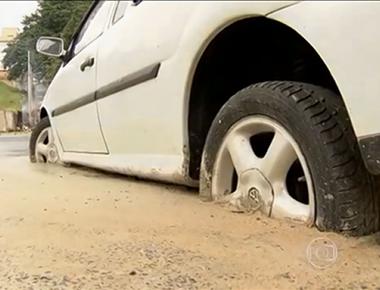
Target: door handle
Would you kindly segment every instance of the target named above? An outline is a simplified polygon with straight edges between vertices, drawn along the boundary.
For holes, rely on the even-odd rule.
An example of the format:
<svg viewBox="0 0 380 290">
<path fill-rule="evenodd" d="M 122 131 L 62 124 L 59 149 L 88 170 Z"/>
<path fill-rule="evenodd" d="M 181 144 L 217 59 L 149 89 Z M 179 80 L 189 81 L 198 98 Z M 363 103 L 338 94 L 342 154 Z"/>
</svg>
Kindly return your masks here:
<svg viewBox="0 0 380 290">
<path fill-rule="evenodd" d="M 93 57 L 86 59 L 80 66 L 80 70 L 83 72 L 86 68 L 87 67 L 91 67 L 93 66 L 95 61 L 94 57 Z"/>
</svg>

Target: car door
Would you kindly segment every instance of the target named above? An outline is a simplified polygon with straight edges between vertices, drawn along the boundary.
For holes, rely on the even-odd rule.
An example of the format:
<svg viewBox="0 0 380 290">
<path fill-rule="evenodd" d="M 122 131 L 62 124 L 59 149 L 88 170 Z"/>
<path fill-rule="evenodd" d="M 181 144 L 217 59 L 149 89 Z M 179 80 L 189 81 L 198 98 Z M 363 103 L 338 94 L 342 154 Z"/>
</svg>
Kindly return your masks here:
<svg viewBox="0 0 380 290">
<path fill-rule="evenodd" d="M 170 77 L 167 68 L 167 64 L 176 51 L 186 24 L 198 2 L 194 1 L 144 1 L 136 3 L 132 1 L 117 1 L 115 5 L 108 30 L 104 33 L 103 40 L 99 45 L 98 52 L 98 71 L 97 78 L 98 94 L 97 99 L 100 119 L 103 132 L 110 154 L 115 155 L 134 155 L 138 158 L 146 158 L 150 160 L 149 153 L 152 158 L 170 155 L 175 157 L 181 150 L 178 140 L 180 135 L 178 123 L 172 121 L 180 102 L 180 98 L 171 92 Z M 133 160 L 132 156 L 128 156 L 128 160 Z"/>
<path fill-rule="evenodd" d="M 94 4 L 69 48 L 68 54 L 62 68 L 58 72 L 52 84 L 49 93 L 53 101 L 50 107 L 52 107 L 52 123 L 56 131 L 64 151 L 68 152 L 95 153 L 107 153 L 107 149 L 102 134 L 99 122 L 97 108 L 95 101 L 96 82 L 97 50 L 102 35 L 109 16 L 110 10 L 112 3 L 107 1 L 101 1 Z"/>
</svg>

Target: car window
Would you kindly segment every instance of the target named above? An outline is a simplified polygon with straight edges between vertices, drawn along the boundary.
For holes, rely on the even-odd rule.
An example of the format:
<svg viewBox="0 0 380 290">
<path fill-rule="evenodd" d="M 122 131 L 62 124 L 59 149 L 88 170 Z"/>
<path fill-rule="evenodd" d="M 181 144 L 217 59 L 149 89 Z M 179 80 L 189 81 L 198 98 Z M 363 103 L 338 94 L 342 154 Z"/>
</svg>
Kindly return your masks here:
<svg viewBox="0 0 380 290">
<path fill-rule="evenodd" d="M 114 15 L 113 19 L 113 23 L 115 23 L 121 19 L 124 15 L 127 7 L 128 5 L 128 1 L 118 1 L 116 9 Z"/>
<path fill-rule="evenodd" d="M 109 5 L 104 5 L 106 1 L 100 1 L 95 7 L 90 14 L 87 20 L 83 26 L 77 37 L 74 49 L 74 55 L 78 54 L 79 52 L 102 34 L 108 15 L 108 11 Z"/>
</svg>

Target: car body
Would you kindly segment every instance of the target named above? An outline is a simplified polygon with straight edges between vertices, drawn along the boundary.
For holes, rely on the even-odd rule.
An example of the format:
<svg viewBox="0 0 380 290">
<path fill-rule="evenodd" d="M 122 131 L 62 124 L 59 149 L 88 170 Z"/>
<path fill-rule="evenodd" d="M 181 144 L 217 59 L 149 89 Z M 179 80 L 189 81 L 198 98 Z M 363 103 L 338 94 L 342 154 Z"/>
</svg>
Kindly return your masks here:
<svg viewBox="0 0 380 290">
<path fill-rule="evenodd" d="M 49 117 L 60 160 L 124 174 L 192 186 L 198 186 L 201 156 L 207 133 L 216 114 L 230 96 L 247 85 L 261 81 L 282 79 L 312 83 L 338 92 L 344 103 L 368 170 L 373 173 L 380 173 L 379 157 L 380 127 L 378 108 L 380 91 L 379 24 L 380 4 L 375 2 L 308 1 L 126 1 L 106 1 L 102 4 L 95 3 L 83 21 L 64 58 L 63 63 L 47 91 L 41 110 L 41 118 Z M 220 90 L 212 88 L 222 84 L 227 86 Z M 245 57 L 250 65 L 250 71 L 245 66 Z M 203 94 L 202 86 L 209 86 Z M 100 6 L 98 13 L 91 13 Z M 244 48 L 250 46 L 251 53 Z"/>
</svg>

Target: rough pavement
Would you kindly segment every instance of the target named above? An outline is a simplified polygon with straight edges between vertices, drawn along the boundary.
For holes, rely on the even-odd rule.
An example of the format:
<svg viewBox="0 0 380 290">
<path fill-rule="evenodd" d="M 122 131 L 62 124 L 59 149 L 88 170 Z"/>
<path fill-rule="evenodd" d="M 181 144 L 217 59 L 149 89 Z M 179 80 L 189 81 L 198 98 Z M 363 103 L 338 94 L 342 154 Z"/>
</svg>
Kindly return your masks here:
<svg viewBox="0 0 380 290">
<path fill-rule="evenodd" d="M 376 289 L 380 289 L 380 234 L 362 238 L 347 238 L 334 234 L 319 233 L 316 229 L 269 219 L 258 214 L 252 215 L 232 213 L 218 205 L 200 202 L 194 191 L 185 188 L 166 185 L 74 167 L 47 166 L 29 163 L 26 156 L 12 157 L 2 152 L 0 161 L 0 289 L 220 289 Z M 337 259 L 324 269 L 314 268 L 307 257 L 307 247 L 315 238 L 329 238 L 337 247 Z"/>
</svg>

